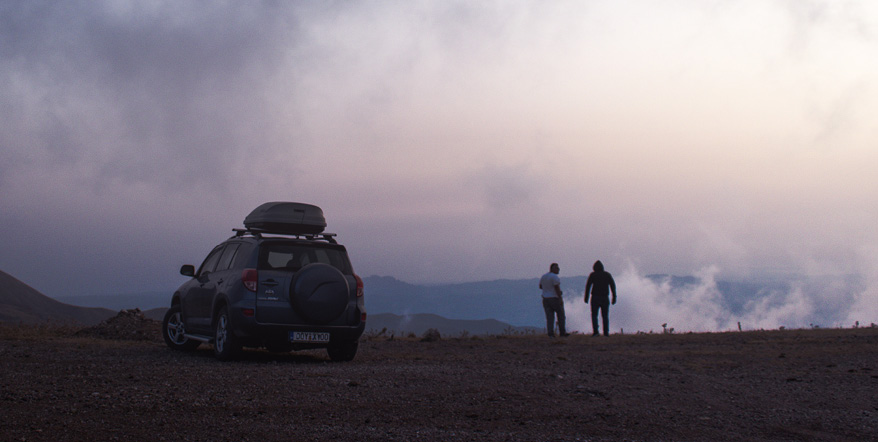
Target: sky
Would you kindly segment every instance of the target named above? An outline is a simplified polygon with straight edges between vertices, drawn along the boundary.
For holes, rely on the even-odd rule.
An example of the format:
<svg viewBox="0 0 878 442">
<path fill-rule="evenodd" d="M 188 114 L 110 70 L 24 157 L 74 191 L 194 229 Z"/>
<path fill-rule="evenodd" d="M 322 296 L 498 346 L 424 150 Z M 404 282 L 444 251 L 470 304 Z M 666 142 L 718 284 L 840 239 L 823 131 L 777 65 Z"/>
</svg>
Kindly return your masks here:
<svg viewBox="0 0 878 442">
<path fill-rule="evenodd" d="M 50 296 L 169 290 L 183 282 L 179 266 L 199 263 L 213 246 L 226 239 L 252 209 L 266 201 L 298 201 L 322 206 L 330 230 L 347 246 L 358 275 L 389 275 L 411 283 L 439 283 L 539 277 L 552 261 L 560 263 L 562 275 L 586 275 L 596 259 L 627 276 L 669 274 L 745 280 L 828 275 L 858 275 L 867 287 L 846 301 L 878 313 L 878 172 L 878 56 L 878 2 L 862 1 L 469 1 L 204 2 L 176 1 L 3 1 L 0 10 L 0 269 Z"/>
</svg>

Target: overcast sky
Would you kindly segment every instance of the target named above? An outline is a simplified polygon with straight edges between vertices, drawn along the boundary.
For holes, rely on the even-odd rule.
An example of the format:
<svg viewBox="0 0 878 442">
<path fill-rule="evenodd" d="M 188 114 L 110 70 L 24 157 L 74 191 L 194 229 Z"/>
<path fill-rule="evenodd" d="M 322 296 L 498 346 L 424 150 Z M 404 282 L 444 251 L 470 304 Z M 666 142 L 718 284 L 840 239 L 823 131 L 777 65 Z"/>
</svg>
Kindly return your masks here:
<svg viewBox="0 0 878 442">
<path fill-rule="evenodd" d="M 0 2 L 0 268 L 50 296 L 173 289 L 181 282 L 180 264 L 196 264 L 261 202 L 281 200 L 319 204 L 361 276 L 389 275 L 415 284 L 537 277 L 559 261 L 562 275 L 586 275 L 597 258 L 610 270 L 691 275 L 709 268 L 720 278 L 743 279 L 795 274 L 857 274 L 878 283 L 878 3 L 869 1 L 438 1 L 300 2 L 88 1 L 42 2 L 29 0 Z"/>
</svg>

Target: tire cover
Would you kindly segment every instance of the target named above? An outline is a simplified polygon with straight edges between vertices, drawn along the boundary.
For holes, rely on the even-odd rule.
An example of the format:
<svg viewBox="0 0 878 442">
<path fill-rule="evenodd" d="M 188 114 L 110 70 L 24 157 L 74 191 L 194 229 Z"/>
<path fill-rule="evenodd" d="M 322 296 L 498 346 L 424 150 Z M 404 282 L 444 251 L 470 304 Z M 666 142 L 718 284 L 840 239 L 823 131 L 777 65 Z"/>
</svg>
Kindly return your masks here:
<svg viewBox="0 0 878 442">
<path fill-rule="evenodd" d="M 346 277 L 337 269 L 327 264 L 319 263 L 312 263 L 299 270 L 291 283 L 290 299 L 292 306 L 298 315 L 310 323 L 325 324 L 339 317 L 345 310 L 348 303 L 350 290 Z"/>
</svg>

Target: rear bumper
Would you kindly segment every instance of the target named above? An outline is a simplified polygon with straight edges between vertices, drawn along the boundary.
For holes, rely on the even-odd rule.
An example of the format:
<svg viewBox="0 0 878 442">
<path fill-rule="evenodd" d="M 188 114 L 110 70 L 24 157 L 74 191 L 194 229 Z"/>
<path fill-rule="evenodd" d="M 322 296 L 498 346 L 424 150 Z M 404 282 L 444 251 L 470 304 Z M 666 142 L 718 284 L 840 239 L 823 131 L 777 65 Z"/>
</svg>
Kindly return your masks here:
<svg viewBox="0 0 878 442">
<path fill-rule="evenodd" d="M 256 322 L 255 317 L 247 317 L 239 313 L 232 315 L 232 330 L 236 338 L 241 339 L 244 346 L 264 346 L 268 345 L 283 346 L 290 346 L 298 348 L 320 348 L 358 340 L 365 331 L 365 321 L 359 320 L 355 323 L 347 325 L 321 325 L 299 324 L 294 325 L 280 324 L 264 324 Z M 290 332 L 303 332 L 328 333 L 330 337 L 329 343 L 294 343 L 290 341 Z M 355 317 L 360 318 L 359 314 Z"/>
</svg>

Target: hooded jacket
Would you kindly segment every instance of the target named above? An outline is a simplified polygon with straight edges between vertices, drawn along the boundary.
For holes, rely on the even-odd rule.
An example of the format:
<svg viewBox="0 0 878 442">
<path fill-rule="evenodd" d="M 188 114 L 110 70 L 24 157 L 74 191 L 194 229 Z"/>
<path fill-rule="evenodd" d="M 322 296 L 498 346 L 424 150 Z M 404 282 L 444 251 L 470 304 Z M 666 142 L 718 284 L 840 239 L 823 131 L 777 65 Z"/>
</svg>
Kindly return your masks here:
<svg viewBox="0 0 878 442">
<path fill-rule="evenodd" d="M 600 304 L 609 302 L 609 293 L 612 292 L 614 298 L 616 295 L 616 289 L 614 280 L 610 273 L 604 271 L 604 267 L 599 259 L 593 266 L 593 271 L 589 276 L 587 280 L 585 289 L 586 303 L 590 294 L 592 298 L 592 303 L 596 303 Z"/>
</svg>

